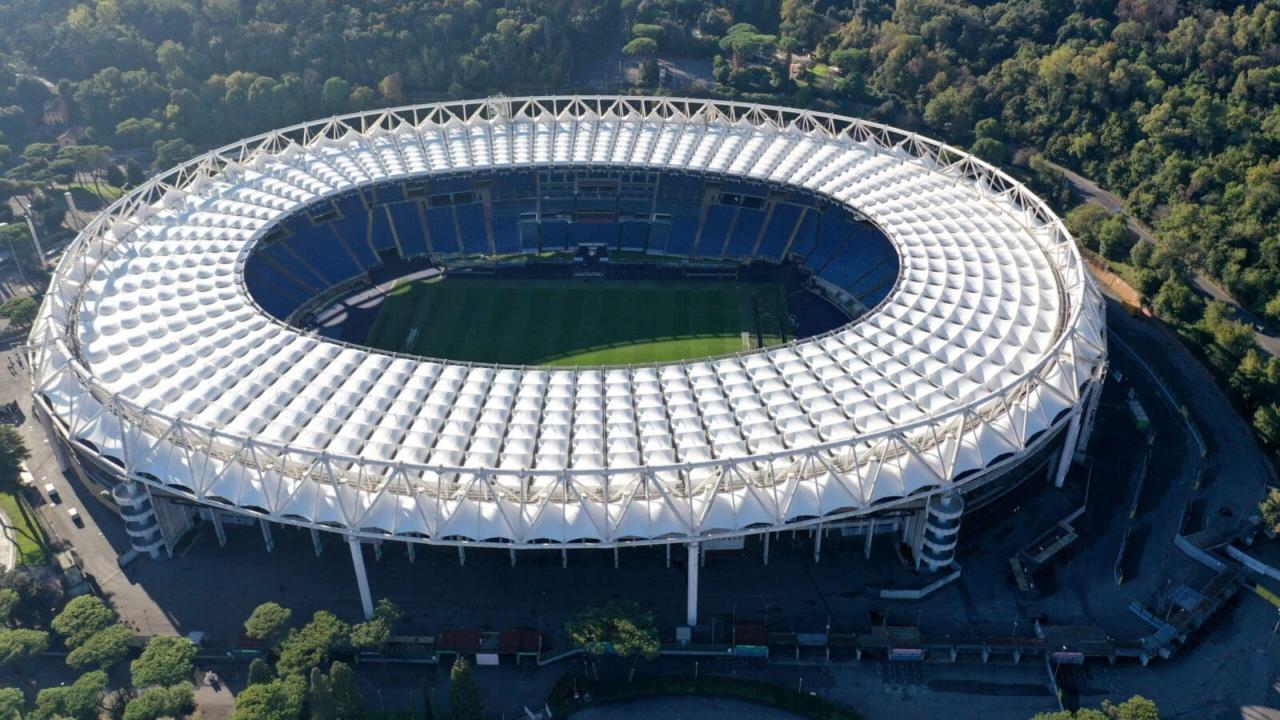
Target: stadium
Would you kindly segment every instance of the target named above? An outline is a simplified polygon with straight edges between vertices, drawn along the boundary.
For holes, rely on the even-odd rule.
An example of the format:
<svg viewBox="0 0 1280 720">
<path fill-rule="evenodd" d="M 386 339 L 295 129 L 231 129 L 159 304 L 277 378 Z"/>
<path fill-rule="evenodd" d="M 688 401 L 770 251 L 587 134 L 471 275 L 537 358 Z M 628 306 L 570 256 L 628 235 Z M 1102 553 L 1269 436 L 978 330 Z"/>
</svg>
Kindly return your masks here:
<svg viewBox="0 0 1280 720">
<path fill-rule="evenodd" d="M 194 523 L 257 523 L 269 547 L 273 525 L 304 527 L 342 535 L 349 544 L 366 613 L 373 609 L 363 561 L 365 546 L 432 544 L 511 551 L 667 545 L 688 552 L 688 623 L 697 624 L 697 553 L 718 544 L 767 541 L 778 530 L 812 530 L 817 554 L 824 530 L 891 538 L 925 571 L 952 567 L 962 516 L 1031 476 L 1062 484 L 1073 453 L 1087 438 L 1107 362 L 1102 302 L 1068 233 L 1046 205 L 1008 175 L 955 148 L 883 125 L 816 112 L 722 101 L 631 97 L 539 97 L 450 102 L 363 113 L 281 129 L 209 152 L 134 189 L 89 224 L 59 262 L 30 338 L 36 404 L 46 424 L 92 481 L 110 490 L 137 550 L 160 554 Z"/>
</svg>

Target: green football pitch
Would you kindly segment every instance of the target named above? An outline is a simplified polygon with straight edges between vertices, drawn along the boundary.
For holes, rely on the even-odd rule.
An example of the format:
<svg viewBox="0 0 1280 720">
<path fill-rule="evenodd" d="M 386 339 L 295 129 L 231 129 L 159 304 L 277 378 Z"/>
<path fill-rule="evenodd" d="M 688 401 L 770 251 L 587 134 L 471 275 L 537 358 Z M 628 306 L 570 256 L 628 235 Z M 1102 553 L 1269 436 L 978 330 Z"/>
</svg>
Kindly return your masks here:
<svg viewBox="0 0 1280 720">
<path fill-rule="evenodd" d="M 389 294 L 374 321 L 366 344 L 376 348 L 450 360 L 529 365 L 612 365 L 663 362 L 719 355 L 790 340 L 785 288 L 781 284 L 710 281 L 539 280 L 447 277 L 398 285 Z"/>
</svg>

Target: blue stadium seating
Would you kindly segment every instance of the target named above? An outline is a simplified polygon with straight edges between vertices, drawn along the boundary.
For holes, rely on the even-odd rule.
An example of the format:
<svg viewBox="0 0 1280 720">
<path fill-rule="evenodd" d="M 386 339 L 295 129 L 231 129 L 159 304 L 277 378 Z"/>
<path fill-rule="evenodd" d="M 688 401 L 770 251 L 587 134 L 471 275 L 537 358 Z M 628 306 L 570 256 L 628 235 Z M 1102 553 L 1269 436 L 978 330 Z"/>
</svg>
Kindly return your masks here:
<svg viewBox="0 0 1280 720">
<path fill-rule="evenodd" d="M 570 242 L 571 247 L 586 244 L 601 244 L 611 247 L 616 247 L 619 234 L 619 227 L 617 223 L 589 223 L 575 222 L 570 225 L 571 238 Z"/>
<path fill-rule="evenodd" d="M 492 225 L 495 252 L 500 255 L 507 255 L 522 252 L 518 222 L 518 216 L 504 213 L 500 215 L 495 211 L 491 221 Z"/>
<path fill-rule="evenodd" d="M 544 220 L 541 224 L 541 236 L 542 250 L 547 251 L 563 250 L 568 248 L 568 222 L 561 220 Z"/>
<path fill-rule="evenodd" d="M 369 210 L 372 221 L 371 236 L 374 247 L 380 250 L 396 248 L 395 238 L 392 233 L 389 219 L 386 210 L 380 206 Z"/>
<path fill-rule="evenodd" d="M 618 248 L 626 250 L 641 251 L 646 250 L 649 234 L 649 224 L 644 222 L 621 222 L 622 234 Z"/>
<path fill-rule="evenodd" d="M 693 243 L 698 224 L 697 217 L 676 215 L 672 217 L 670 232 L 665 246 L 662 250 L 666 255 L 687 256 L 693 252 Z"/>
<path fill-rule="evenodd" d="M 732 219 L 736 208 L 716 203 L 710 206 L 703 224 L 696 251 L 699 256 L 708 257 L 720 257 L 722 253 Z"/>
<path fill-rule="evenodd" d="M 395 229 L 403 252 L 406 257 L 414 257 L 427 254 L 428 250 L 425 236 L 418 210 L 418 205 L 413 202 L 400 202 L 388 206 Z"/>
<path fill-rule="evenodd" d="M 795 205 L 782 203 L 775 206 L 774 211 L 757 252 L 759 257 L 780 261 L 791 232 L 803 209 Z"/>
<path fill-rule="evenodd" d="M 728 257 L 741 258 L 747 258 L 751 257 L 760 228 L 764 220 L 764 211 L 748 208 L 740 208 L 724 254 Z"/>
<path fill-rule="evenodd" d="M 536 221 L 524 220 L 519 222 L 518 228 L 519 234 L 520 247 L 523 252 L 535 253 L 540 251 L 539 225 Z"/>
<path fill-rule="evenodd" d="M 245 264 L 245 281 L 253 297 L 266 309 L 274 315 L 282 317 L 289 314 L 309 298 L 313 291 L 301 287 L 268 261 L 264 253 L 255 253 L 250 255 Z"/>
<path fill-rule="evenodd" d="M 462 240 L 464 253 L 469 254 L 489 255 L 491 252 L 481 202 L 462 204 L 454 206 L 457 216 L 459 232 Z"/>
<path fill-rule="evenodd" d="M 442 207 L 430 207 L 426 209 L 427 224 L 430 234 L 432 247 L 435 253 L 451 254 L 460 252 L 456 230 L 453 219 L 453 209 L 450 205 Z"/>
</svg>

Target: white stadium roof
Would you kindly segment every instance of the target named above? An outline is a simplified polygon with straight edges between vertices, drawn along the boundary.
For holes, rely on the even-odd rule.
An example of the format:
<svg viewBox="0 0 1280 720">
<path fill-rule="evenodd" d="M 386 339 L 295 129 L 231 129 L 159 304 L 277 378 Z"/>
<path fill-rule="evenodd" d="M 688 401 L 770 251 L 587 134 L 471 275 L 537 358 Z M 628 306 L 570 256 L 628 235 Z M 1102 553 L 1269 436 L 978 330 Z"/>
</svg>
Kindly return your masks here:
<svg viewBox="0 0 1280 720">
<path fill-rule="evenodd" d="M 273 132 L 202 156 L 130 193 L 87 227 L 61 261 L 31 336 L 37 393 L 67 436 L 129 477 L 208 504 L 292 523 L 431 542 L 604 543 L 676 540 L 864 514 L 978 479 L 1034 450 L 1036 441 L 1080 415 L 1082 400 L 1102 371 L 1106 351 L 1101 301 L 1066 230 L 1042 202 L 998 170 L 947 146 L 874 123 L 789 109 L 710 101 L 603 97 L 561 97 L 446 103 L 356 115 Z M 551 165 L 690 169 L 798 186 L 853 207 L 880 227 L 900 253 L 900 276 L 888 298 L 862 319 L 834 333 L 737 356 L 642 367 L 561 369 L 490 366 L 412 358 L 341 344 L 289 326 L 266 314 L 248 295 L 241 275 L 246 256 L 274 222 L 319 199 L 370 184 L 424 175 Z"/>
</svg>

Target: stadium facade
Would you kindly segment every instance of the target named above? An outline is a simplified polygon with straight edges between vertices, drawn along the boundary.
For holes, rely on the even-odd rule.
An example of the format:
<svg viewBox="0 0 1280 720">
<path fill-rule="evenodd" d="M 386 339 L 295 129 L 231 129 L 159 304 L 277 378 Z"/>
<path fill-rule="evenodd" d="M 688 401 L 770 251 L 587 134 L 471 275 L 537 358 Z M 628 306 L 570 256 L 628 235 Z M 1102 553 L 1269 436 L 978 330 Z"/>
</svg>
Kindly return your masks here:
<svg viewBox="0 0 1280 720">
<path fill-rule="evenodd" d="M 918 567 L 936 571 L 953 563 L 962 514 L 1036 472 L 1061 485 L 1074 451 L 1086 441 L 1107 365 L 1103 305 L 1068 232 L 1043 202 L 1003 172 L 957 149 L 883 125 L 821 113 L 731 102 L 639 97 L 541 97 L 452 102 L 357 114 L 275 131 L 207 153 L 132 190 L 87 226 L 60 261 L 30 337 L 36 406 L 89 479 L 109 487 L 138 550 L 159 554 L 192 522 L 211 522 L 221 541 L 227 521 L 259 523 L 269 547 L 274 524 L 300 527 L 343 535 L 350 547 L 364 608 L 372 610 L 362 547 L 401 543 L 508 549 L 580 549 L 662 544 L 687 548 L 689 622 L 696 625 L 698 553 L 710 544 L 761 535 L 766 559 L 772 532 L 812 529 L 817 554 L 826 529 L 904 541 Z M 340 296 L 368 289 L 375 274 L 417 258 L 437 267 L 518 262 L 555 244 L 570 250 L 585 239 L 677 267 L 762 261 L 803 265 L 817 290 L 858 317 L 829 332 L 733 355 L 646 366 L 555 368 L 453 362 L 377 351 L 329 337 L 303 321 Z M 665 178 L 697 178 L 690 212 L 665 211 L 612 185 L 573 179 L 652 173 L 655 198 Z M 560 170 L 583 204 L 516 212 L 497 189 Z M 810 229 L 824 219 L 874 227 L 890 242 L 892 258 L 833 261 L 872 246 Z"/>
</svg>

